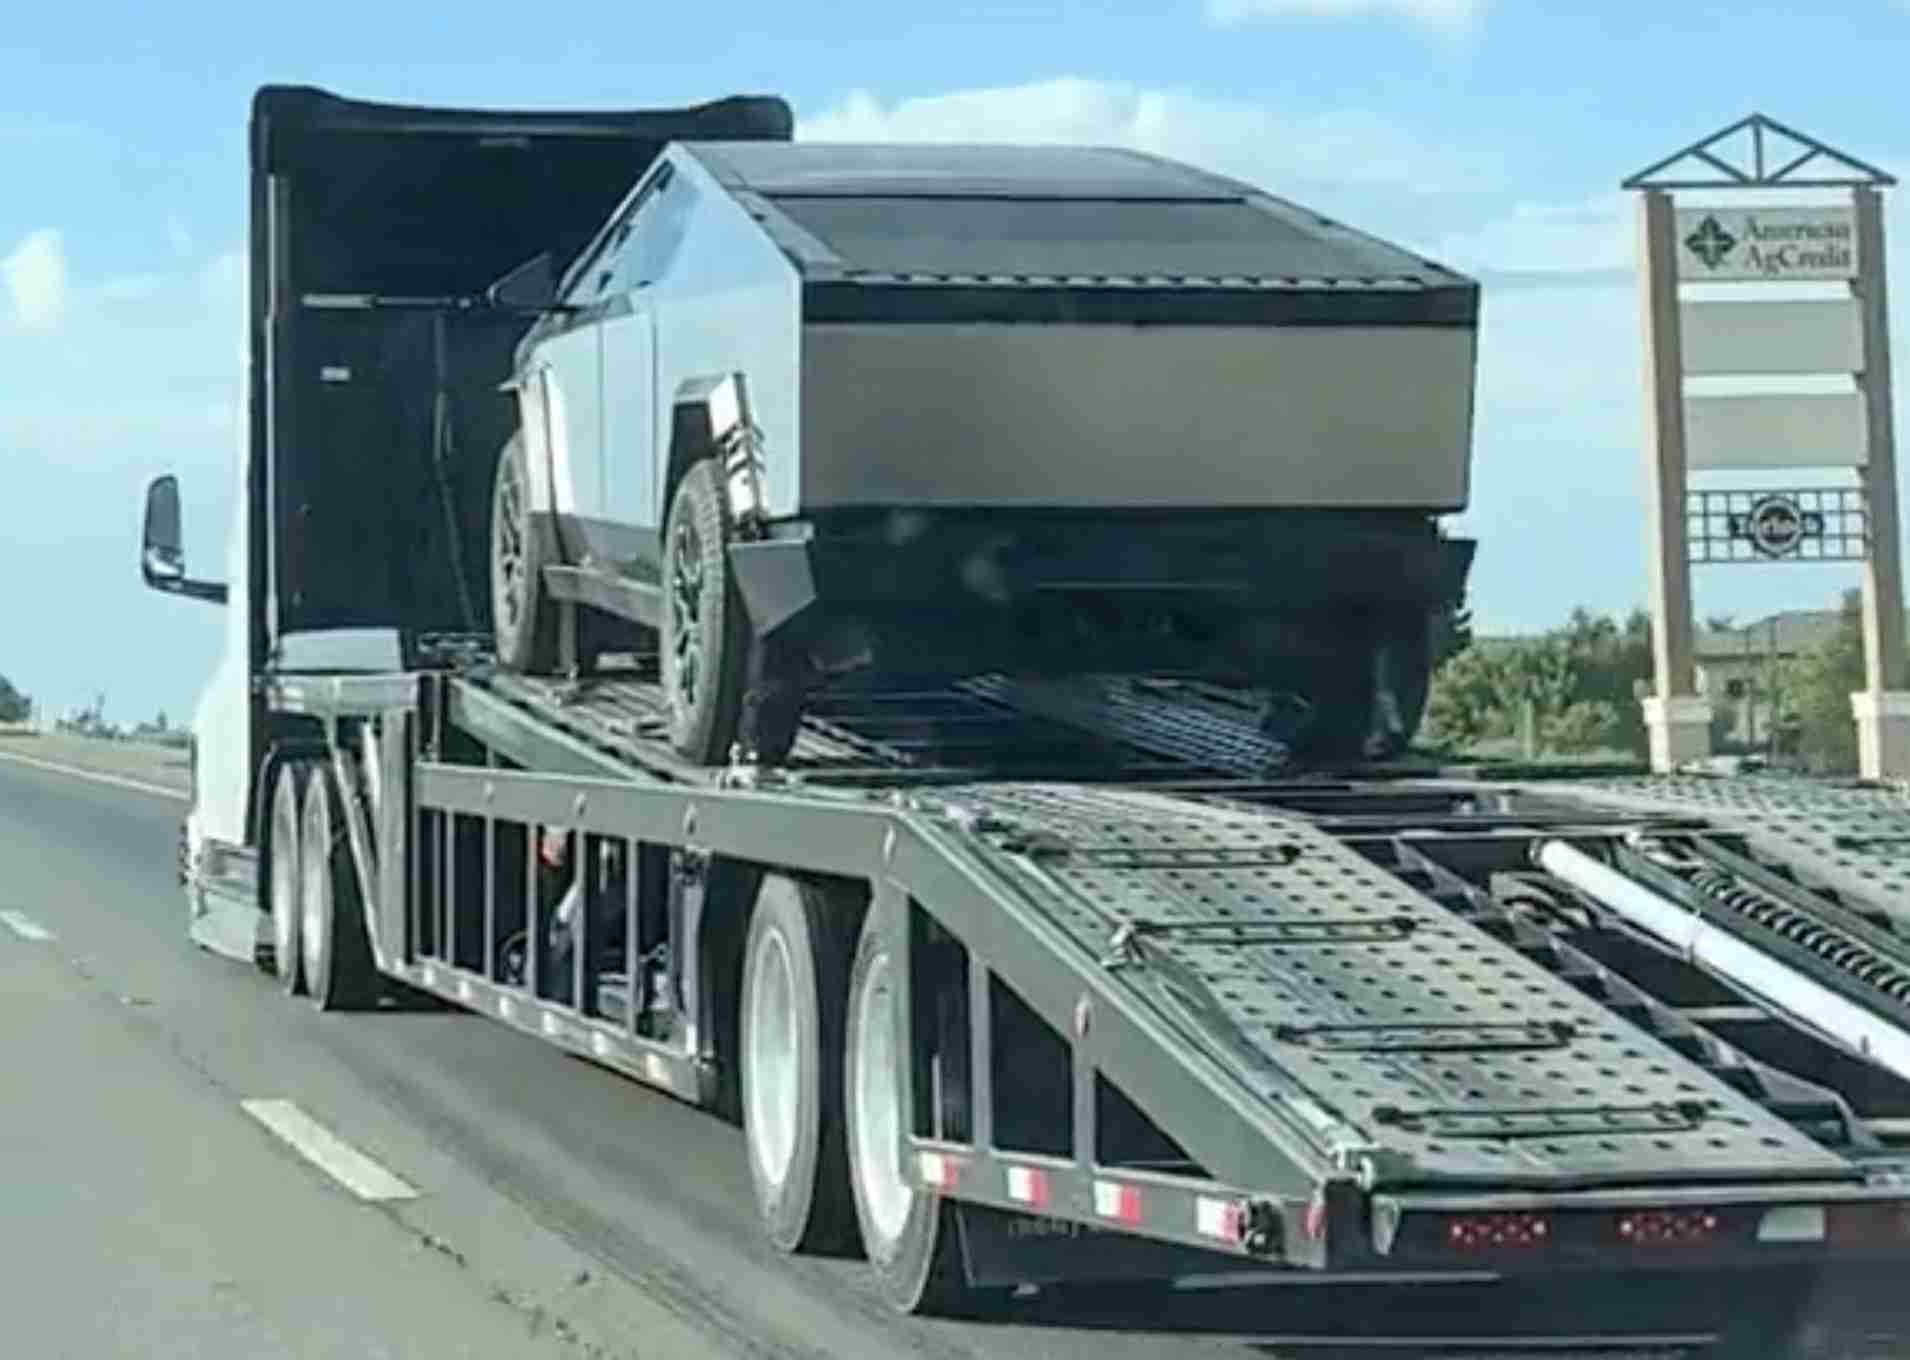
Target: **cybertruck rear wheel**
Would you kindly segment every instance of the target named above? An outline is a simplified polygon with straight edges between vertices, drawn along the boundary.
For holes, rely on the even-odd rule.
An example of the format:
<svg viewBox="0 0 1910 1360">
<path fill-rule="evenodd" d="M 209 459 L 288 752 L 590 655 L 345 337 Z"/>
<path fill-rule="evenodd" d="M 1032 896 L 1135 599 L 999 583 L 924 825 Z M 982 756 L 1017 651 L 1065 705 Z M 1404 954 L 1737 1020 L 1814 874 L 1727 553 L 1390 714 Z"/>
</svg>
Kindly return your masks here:
<svg viewBox="0 0 1910 1360">
<path fill-rule="evenodd" d="M 557 658 L 557 626 L 555 613 L 544 599 L 542 572 L 551 555 L 543 526 L 533 517 L 527 456 L 521 434 L 513 434 L 500 451 L 494 484 L 491 542 L 492 607 L 498 662 L 507 670 L 545 674 L 555 669 Z"/>
<path fill-rule="evenodd" d="M 758 761 L 778 763 L 792 747 L 799 721 L 800 699 L 791 677 L 777 673 L 775 664 L 754 655 L 757 646 L 744 605 L 730 573 L 727 549 L 731 535 L 718 461 L 705 459 L 686 471 L 672 499 L 664 540 L 664 599 L 661 631 L 661 674 L 669 706 L 671 744 L 680 755 L 701 765 L 723 764 L 740 738 L 753 747 Z M 748 724 L 744 720 L 753 664 L 762 684 Z"/>
<path fill-rule="evenodd" d="M 1350 623 L 1333 649 L 1317 657 L 1307 669 L 1303 713 L 1293 712 L 1290 738 L 1294 753 L 1308 760 L 1339 764 L 1389 760 L 1405 754 L 1417 734 L 1428 698 L 1431 668 L 1431 619 L 1419 611 L 1392 612 Z"/>
</svg>

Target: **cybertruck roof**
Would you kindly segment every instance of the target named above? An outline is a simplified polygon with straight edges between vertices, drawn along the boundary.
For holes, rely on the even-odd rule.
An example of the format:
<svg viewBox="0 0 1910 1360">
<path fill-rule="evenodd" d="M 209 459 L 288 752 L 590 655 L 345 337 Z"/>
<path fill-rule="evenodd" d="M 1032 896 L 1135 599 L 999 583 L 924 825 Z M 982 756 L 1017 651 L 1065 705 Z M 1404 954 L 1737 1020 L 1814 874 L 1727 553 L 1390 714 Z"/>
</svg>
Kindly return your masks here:
<svg viewBox="0 0 1910 1360">
<path fill-rule="evenodd" d="M 1477 286 L 1448 269 L 1246 185 L 1159 158 L 1121 149 L 1063 146 L 903 145 L 702 142 L 684 147 L 752 211 L 812 282 L 880 287 L 893 304 L 894 290 L 987 291 L 1016 290 L 1063 291 L 1093 312 L 1148 311 L 1142 296 L 1204 294 L 1208 319 L 1327 324 L 1473 324 Z M 1285 294 L 1243 305 L 1238 295 Z M 1337 299 L 1297 303 L 1296 293 Z M 1051 319 L 1129 319 L 1120 316 Z"/>
</svg>

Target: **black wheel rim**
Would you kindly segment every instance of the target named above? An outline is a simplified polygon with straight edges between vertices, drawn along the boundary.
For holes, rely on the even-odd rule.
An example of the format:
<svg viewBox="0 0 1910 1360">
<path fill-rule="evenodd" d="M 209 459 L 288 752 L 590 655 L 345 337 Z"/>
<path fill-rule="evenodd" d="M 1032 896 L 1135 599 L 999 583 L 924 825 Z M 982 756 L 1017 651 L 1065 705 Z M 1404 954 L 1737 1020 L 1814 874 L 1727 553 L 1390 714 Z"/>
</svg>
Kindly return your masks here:
<svg viewBox="0 0 1910 1360">
<path fill-rule="evenodd" d="M 699 701 L 701 685 L 700 667 L 704 614 L 705 565 L 700 537 L 693 523 L 680 523 L 672 534 L 669 583 L 670 659 L 673 698 L 684 710 L 693 710 Z"/>
<path fill-rule="evenodd" d="M 506 459 L 498 487 L 494 519 L 493 561 L 497 624 L 500 629 L 517 629 L 525 607 L 528 527 L 525 502 L 515 459 Z"/>
</svg>

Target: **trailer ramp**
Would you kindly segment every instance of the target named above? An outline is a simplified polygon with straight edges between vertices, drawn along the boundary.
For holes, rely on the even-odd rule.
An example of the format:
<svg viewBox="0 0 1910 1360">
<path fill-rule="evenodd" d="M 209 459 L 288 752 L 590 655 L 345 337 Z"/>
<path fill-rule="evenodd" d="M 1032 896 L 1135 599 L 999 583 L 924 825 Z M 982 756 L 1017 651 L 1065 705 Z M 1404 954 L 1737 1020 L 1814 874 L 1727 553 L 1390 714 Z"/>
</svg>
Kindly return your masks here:
<svg viewBox="0 0 1910 1360">
<path fill-rule="evenodd" d="M 1161 1019 L 1188 1048 L 1212 1055 L 1266 1110 L 1290 1118 L 1296 1091 L 1359 1135 L 1370 1186 L 1492 1185 L 1558 1189 L 1625 1183 L 1843 1178 L 1849 1165 L 1710 1073 L 1509 946 L 1302 819 L 1248 813 L 1140 791 L 1033 785 L 950 790 L 972 829 L 951 852 L 985 864 L 1002 897 L 1060 927 L 1081 961 Z M 1017 960 L 990 960 L 1013 986 Z M 1126 1093 L 1148 1110 L 1145 1090 Z"/>
</svg>

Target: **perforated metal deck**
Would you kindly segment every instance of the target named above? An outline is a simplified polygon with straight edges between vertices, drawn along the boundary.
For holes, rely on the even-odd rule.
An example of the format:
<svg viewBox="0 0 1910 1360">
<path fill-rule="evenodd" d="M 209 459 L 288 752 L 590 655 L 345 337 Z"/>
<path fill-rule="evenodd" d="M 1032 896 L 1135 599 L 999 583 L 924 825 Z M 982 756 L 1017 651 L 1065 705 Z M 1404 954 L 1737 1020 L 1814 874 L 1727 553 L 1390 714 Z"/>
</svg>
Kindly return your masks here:
<svg viewBox="0 0 1910 1360">
<path fill-rule="evenodd" d="M 928 690 L 831 690 L 812 699 L 785 769 L 814 782 L 845 783 L 975 777 L 980 772 L 1025 778 L 1120 780 L 1261 777 L 1285 767 L 1285 747 L 1258 731 L 1252 708 L 1228 690 L 1169 681 L 1108 680 L 1096 677 L 1031 685 L 989 675 Z M 643 768 L 684 780 L 709 780 L 713 772 L 673 759 L 665 746 L 668 712 L 653 672 L 628 669 L 577 682 L 474 669 L 464 679 L 594 748 Z"/>
<path fill-rule="evenodd" d="M 1787 864 L 1807 882 L 1816 881 L 1870 908 L 1887 913 L 1899 926 L 1910 930 L 1910 800 L 1895 792 L 1879 789 L 1829 787 L 1796 780 L 1691 776 L 1660 777 L 1589 782 L 1551 793 L 1627 811 L 1701 815 L 1719 827 L 1740 833 L 1755 848 Z"/>
<path fill-rule="evenodd" d="M 1848 1164 L 1628 1022 L 1305 821 L 1126 790 L 994 784 L 952 792 L 979 816 L 975 832 L 1001 871 L 1084 947 L 1167 1014 L 1193 1039 L 1234 1060 L 1265 1100 L 1278 1104 L 1291 1077 L 1381 1151 L 1375 1161 L 1382 1183 L 1586 1184 L 1622 1181 L 1843 1177 Z"/>
</svg>

